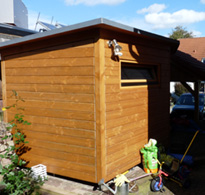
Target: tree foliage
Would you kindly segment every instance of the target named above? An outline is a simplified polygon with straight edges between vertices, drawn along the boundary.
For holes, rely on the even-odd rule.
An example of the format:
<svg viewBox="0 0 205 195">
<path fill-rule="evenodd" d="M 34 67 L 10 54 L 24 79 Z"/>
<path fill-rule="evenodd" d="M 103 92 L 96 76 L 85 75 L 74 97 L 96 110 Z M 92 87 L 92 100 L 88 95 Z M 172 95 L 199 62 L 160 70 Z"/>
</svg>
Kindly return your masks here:
<svg viewBox="0 0 205 195">
<path fill-rule="evenodd" d="M 180 83 L 175 83 L 174 87 L 175 89 L 175 94 L 179 96 L 183 94 L 183 93 L 187 93 L 189 91 Z"/>
<path fill-rule="evenodd" d="M 192 38 L 194 37 L 193 32 L 189 32 L 186 30 L 187 29 L 181 26 L 176 26 L 172 32 L 173 33 L 169 34 L 169 38 L 175 39 L 186 38 Z"/>
</svg>

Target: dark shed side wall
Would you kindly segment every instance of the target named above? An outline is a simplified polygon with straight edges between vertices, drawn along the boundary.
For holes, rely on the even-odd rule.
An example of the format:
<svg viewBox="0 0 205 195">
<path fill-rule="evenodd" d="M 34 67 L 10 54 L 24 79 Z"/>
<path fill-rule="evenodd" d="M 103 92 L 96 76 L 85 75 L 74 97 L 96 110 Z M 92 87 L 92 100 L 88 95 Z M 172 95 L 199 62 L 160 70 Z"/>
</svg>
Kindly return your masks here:
<svg viewBox="0 0 205 195">
<path fill-rule="evenodd" d="M 143 145 L 147 143 L 149 138 L 155 138 L 158 142 L 167 143 L 169 132 L 169 85 L 170 63 L 170 47 L 165 44 L 141 38 L 129 36 L 124 36 L 118 33 L 104 31 L 105 43 L 105 80 L 106 119 L 106 166 L 106 170 L 107 180 L 108 180 L 136 165 L 141 162 L 141 156 L 139 151 Z M 126 61 L 135 62 L 141 64 L 153 64 L 159 66 L 159 84 L 152 86 L 146 85 L 126 88 L 122 88 L 120 85 L 121 74 L 120 67 L 120 61 Z M 123 56 L 114 58 L 112 49 L 107 46 L 107 40 L 117 39 L 118 42 L 122 49 Z M 112 37 L 108 36 L 112 33 Z"/>
<path fill-rule="evenodd" d="M 25 132 L 27 141 L 29 141 L 28 145 L 32 150 L 21 156 L 30 162 L 29 167 L 40 163 L 46 165 L 48 172 L 83 180 L 87 181 L 96 182 L 96 142 L 95 138 L 96 134 L 95 115 L 95 94 L 94 83 L 95 85 L 94 50 L 95 44 L 93 39 L 87 40 L 75 41 L 57 46 L 51 46 L 39 49 L 33 50 L 31 45 L 22 47 L 26 50 L 32 50 L 21 53 L 15 51 L 15 55 L 4 56 L 2 61 L 4 100 L 4 105 L 12 105 L 15 100 L 11 96 L 11 90 L 16 90 L 25 101 L 19 105 L 25 108 L 25 119 L 32 123 L 30 126 L 26 126 Z M 15 114 L 10 108 L 7 112 L 9 122 Z"/>
</svg>

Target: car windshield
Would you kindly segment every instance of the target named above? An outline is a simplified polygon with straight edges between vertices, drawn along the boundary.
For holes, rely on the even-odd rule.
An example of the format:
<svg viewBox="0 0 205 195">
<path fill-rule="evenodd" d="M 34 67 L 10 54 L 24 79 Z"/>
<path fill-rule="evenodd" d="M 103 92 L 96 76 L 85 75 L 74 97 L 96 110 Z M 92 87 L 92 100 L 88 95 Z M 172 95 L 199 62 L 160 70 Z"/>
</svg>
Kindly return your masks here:
<svg viewBox="0 0 205 195">
<path fill-rule="evenodd" d="M 179 99 L 176 104 L 179 105 L 194 105 L 195 104 L 195 100 L 193 96 L 191 95 L 182 95 Z M 204 103 L 204 97 L 205 96 L 201 95 L 199 97 L 199 105 L 203 105 Z"/>
</svg>

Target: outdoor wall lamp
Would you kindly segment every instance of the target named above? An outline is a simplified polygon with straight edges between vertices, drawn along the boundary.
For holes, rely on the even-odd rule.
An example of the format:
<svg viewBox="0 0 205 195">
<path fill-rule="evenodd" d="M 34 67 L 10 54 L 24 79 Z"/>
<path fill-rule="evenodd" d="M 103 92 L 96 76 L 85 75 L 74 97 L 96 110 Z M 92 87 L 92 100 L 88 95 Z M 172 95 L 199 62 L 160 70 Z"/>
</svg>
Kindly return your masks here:
<svg viewBox="0 0 205 195">
<path fill-rule="evenodd" d="M 116 39 L 111 40 L 113 41 L 109 40 L 108 42 L 108 46 L 110 47 L 113 46 L 114 48 L 114 55 L 117 56 L 122 56 L 123 55 L 122 52 L 119 52 L 123 49 L 122 48 L 117 42 Z"/>
</svg>

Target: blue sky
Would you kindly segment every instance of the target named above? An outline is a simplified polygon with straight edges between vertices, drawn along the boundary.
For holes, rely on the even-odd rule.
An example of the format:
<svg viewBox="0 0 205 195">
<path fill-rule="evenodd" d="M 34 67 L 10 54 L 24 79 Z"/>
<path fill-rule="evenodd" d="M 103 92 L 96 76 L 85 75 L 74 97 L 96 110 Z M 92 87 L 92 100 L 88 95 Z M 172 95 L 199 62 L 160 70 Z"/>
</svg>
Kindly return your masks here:
<svg viewBox="0 0 205 195">
<path fill-rule="evenodd" d="M 40 20 L 46 22 L 51 23 L 53 17 L 53 25 L 57 22 L 67 25 L 75 24 L 102 17 L 108 19 L 124 24 L 154 33 L 164 36 L 168 36 L 176 26 L 180 25 L 186 28 L 189 32 L 193 32 L 196 37 L 205 37 L 205 0 L 135 0 L 22 0 L 28 9 L 29 17 L 29 28 L 34 30 L 38 15 L 40 12 Z"/>
</svg>

